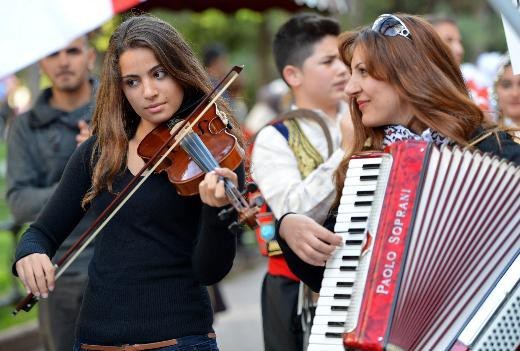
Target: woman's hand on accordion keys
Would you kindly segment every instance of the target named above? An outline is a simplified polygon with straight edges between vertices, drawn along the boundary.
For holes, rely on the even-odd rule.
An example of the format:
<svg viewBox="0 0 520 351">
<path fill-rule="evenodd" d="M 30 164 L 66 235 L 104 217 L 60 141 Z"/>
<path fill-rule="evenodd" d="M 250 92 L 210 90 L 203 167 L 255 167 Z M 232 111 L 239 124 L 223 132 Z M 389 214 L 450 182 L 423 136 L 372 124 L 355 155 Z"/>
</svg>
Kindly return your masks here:
<svg viewBox="0 0 520 351">
<path fill-rule="evenodd" d="M 301 214 L 289 214 L 284 217 L 281 222 L 279 228 L 279 234 L 287 243 L 291 249 L 300 259 L 309 264 L 316 266 L 324 266 L 331 255 L 337 247 L 342 245 L 342 240 L 341 236 L 335 234 L 325 228 L 309 217 Z"/>
</svg>

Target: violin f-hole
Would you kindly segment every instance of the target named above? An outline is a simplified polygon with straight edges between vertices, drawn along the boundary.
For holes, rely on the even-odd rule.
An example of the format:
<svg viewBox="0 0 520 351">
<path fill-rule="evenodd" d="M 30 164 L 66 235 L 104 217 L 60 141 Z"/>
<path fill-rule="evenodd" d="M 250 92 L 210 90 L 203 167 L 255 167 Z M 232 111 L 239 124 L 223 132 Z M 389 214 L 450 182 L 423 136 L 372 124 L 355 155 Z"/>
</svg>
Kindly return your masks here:
<svg viewBox="0 0 520 351">
<path fill-rule="evenodd" d="M 218 117 L 214 117 L 216 118 L 211 119 L 208 124 L 208 129 L 210 133 L 215 135 L 220 133 L 226 129 L 226 127 L 225 125 L 219 128 L 219 124 L 221 124 L 222 123 L 220 119 Z"/>
</svg>

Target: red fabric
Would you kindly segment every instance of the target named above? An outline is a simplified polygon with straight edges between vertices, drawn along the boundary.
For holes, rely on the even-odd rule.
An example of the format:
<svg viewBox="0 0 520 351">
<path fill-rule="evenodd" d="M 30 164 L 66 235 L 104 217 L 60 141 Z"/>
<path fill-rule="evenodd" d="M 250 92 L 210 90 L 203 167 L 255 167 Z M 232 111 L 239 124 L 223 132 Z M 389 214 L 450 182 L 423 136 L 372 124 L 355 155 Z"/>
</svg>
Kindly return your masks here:
<svg viewBox="0 0 520 351">
<path fill-rule="evenodd" d="M 473 100 L 479 107 L 483 112 L 489 112 L 490 110 L 489 100 L 489 96 L 487 88 L 479 86 L 474 80 L 468 79 L 466 82 L 467 87 Z"/>
<path fill-rule="evenodd" d="M 290 269 L 282 255 L 272 256 L 268 257 L 268 273 L 274 276 L 282 276 L 287 278 L 298 282 L 300 281 L 294 274 Z"/>
<path fill-rule="evenodd" d="M 142 1 L 138 0 L 112 0 L 112 5 L 114 13 L 117 13 L 125 11 L 137 5 Z"/>
</svg>

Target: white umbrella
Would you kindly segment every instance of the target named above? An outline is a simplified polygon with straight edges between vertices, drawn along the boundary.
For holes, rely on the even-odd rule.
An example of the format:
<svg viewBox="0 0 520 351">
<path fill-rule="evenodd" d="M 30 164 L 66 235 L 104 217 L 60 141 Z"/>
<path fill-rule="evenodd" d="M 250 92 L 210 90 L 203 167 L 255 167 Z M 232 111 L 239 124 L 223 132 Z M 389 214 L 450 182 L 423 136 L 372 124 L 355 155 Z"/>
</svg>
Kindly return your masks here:
<svg viewBox="0 0 520 351">
<path fill-rule="evenodd" d="M 2 51 L 0 58 L 0 78 L 10 75 L 55 51 L 60 49 L 76 38 L 98 27 L 108 20 L 116 13 L 129 9 L 143 1 L 137 0 L 0 0 L 0 47 Z"/>
</svg>

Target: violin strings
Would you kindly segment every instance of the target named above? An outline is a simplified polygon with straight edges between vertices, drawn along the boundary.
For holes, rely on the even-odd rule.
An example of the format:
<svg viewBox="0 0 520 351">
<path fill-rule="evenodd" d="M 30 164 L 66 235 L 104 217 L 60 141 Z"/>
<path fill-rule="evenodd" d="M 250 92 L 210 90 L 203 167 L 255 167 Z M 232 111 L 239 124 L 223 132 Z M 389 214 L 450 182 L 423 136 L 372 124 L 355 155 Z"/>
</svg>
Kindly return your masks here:
<svg viewBox="0 0 520 351">
<path fill-rule="evenodd" d="M 196 164 L 205 172 L 209 172 L 219 166 L 216 160 L 196 133 L 190 131 L 181 142 L 181 146 L 192 156 Z M 247 207 L 242 201 L 241 195 L 233 184 L 228 178 L 223 178 L 224 182 L 225 190 L 230 200 L 240 207 L 242 206 Z"/>
</svg>

